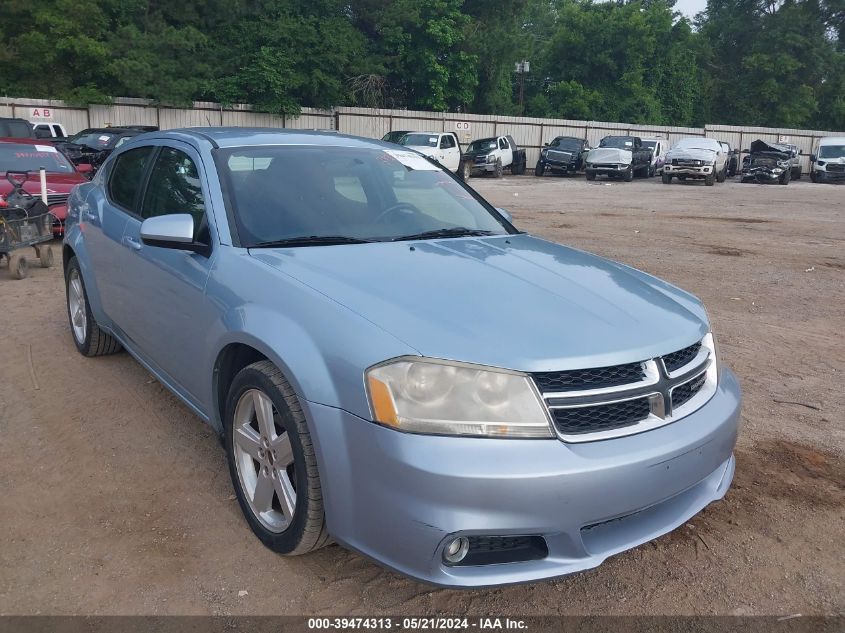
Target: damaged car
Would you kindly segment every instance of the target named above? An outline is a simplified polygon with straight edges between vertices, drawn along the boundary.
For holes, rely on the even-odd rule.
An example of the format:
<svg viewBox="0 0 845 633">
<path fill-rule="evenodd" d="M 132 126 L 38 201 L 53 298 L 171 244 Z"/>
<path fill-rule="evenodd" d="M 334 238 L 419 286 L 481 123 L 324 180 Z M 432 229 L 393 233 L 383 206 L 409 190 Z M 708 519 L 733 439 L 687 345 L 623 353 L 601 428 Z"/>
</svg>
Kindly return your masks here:
<svg viewBox="0 0 845 633">
<path fill-rule="evenodd" d="M 743 160 L 740 180 L 744 183 L 775 183 L 786 185 L 790 182 L 792 175 L 792 150 L 786 145 L 771 143 L 761 140 L 757 140 L 751 143 L 749 153 Z"/>
<path fill-rule="evenodd" d="M 727 173 L 727 155 L 719 142 L 714 139 L 699 137 L 687 137 L 679 140 L 667 154 L 662 175 L 662 184 L 670 184 L 674 177 L 683 182 L 688 179 L 697 180 L 704 180 L 705 186 L 713 186 L 717 181 L 721 183 L 725 181 Z"/>
</svg>

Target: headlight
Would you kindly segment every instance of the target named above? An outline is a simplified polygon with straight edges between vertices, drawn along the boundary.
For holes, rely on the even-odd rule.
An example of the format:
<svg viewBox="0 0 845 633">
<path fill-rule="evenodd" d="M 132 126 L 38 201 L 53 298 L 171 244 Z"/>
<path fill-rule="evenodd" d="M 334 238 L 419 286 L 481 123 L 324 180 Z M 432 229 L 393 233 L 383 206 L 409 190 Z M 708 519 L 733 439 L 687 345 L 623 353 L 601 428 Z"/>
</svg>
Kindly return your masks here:
<svg viewBox="0 0 845 633">
<path fill-rule="evenodd" d="M 485 157 L 486 162 L 490 163 L 491 162 L 495 162 L 496 158 L 495 154 L 490 154 Z"/>
<path fill-rule="evenodd" d="M 772 173 L 777 174 L 779 174 L 783 172 L 784 171 L 783 169 L 779 167 L 776 167 L 772 169 Z"/>
<path fill-rule="evenodd" d="M 398 430 L 416 433 L 492 437 L 549 438 L 553 436 L 546 409 L 530 378 L 522 373 L 460 363 L 414 357 L 396 359 L 370 368 L 366 373 L 367 392 L 374 421 Z"/>
</svg>

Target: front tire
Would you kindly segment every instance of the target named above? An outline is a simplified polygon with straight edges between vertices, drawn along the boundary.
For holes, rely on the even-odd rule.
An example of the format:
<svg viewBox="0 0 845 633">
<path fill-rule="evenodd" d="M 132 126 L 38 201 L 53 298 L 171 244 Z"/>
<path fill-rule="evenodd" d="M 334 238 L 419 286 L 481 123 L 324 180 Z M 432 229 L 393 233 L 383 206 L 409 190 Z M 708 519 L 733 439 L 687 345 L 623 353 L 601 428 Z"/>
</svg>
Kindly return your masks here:
<svg viewBox="0 0 845 633">
<path fill-rule="evenodd" d="M 239 504 L 250 528 L 264 545 L 275 552 L 286 555 L 301 555 L 325 546 L 330 540 L 326 525 L 321 486 L 314 448 L 298 398 L 280 370 L 268 360 L 254 363 L 241 370 L 234 378 L 228 393 L 224 423 L 224 437 L 230 474 Z"/>
<path fill-rule="evenodd" d="M 495 164 L 494 177 L 498 179 L 503 177 L 503 167 L 501 161 L 501 159 L 497 159 L 496 163 Z"/>
<path fill-rule="evenodd" d="M 540 162 L 539 161 L 535 167 L 534 173 L 536 177 L 541 177 L 544 175 L 545 171 L 545 165 Z"/>
<path fill-rule="evenodd" d="M 472 164 L 468 161 L 463 161 L 460 167 L 460 175 L 462 180 L 467 181 L 471 178 L 472 172 Z"/>
<path fill-rule="evenodd" d="M 664 184 L 671 184 L 672 179 L 672 175 L 668 174 L 664 171 L 661 176 L 662 182 Z"/>
<path fill-rule="evenodd" d="M 706 174 L 704 181 L 706 186 L 714 186 L 716 179 L 716 175 L 712 173 L 707 175 Z"/>
<path fill-rule="evenodd" d="M 784 173 L 779 180 L 779 184 L 784 185 L 788 185 L 791 179 L 791 170 L 785 170 Z"/>
<path fill-rule="evenodd" d="M 717 175 L 717 182 L 722 183 L 726 181 L 727 175 L 726 168 L 722 169 Z"/>
<path fill-rule="evenodd" d="M 73 340 L 79 352 L 86 357 L 90 357 L 113 354 L 119 352 L 122 348 L 121 344 L 112 336 L 101 329 L 98 325 L 91 311 L 84 282 L 82 278 L 80 266 L 76 257 L 72 257 L 68 263 L 65 276 L 66 286 L 66 299 L 68 314 Z"/>
<path fill-rule="evenodd" d="M 594 181 L 596 179 L 596 175 L 595 171 L 590 170 L 586 170 L 586 180 L 590 181 Z"/>
<path fill-rule="evenodd" d="M 624 175 L 624 178 L 625 182 L 631 182 L 633 181 L 634 173 L 633 167 L 632 165 L 628 167 L 628 168 Z"/>
</svg>

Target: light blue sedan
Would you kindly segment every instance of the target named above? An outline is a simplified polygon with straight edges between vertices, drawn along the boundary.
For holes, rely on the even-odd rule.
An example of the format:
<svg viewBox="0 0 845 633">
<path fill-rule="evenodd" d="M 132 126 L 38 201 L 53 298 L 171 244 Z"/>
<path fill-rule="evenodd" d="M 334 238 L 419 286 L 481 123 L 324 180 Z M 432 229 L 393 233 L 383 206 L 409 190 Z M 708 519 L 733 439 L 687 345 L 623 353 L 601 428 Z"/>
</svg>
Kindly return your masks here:
<svg viewBox="0 0 845 633">
<path fill-rule="evenodd" d="M 420 154 L 387 143 L 327 133 L 251 129 L 197 128 L 140 135 L 113 153 L 93 180 L 71 194 L 63 253 L 70 324 L 75 346 L 88 357 L 126 349 L 222 436 L 237 497 L 250 528 L 267 547 L 284 555 L 304 554 L 335 540 L 413 578 L 448 586 L 478 586 L 533 581 L 582 570 L 678 527 L 727 491 L 733 476 L 741 397 L 737 379 L 720 361 L 705 310 L 696 297 L 637 270 L 521 232 L 473 190 Z"/>
</svg>

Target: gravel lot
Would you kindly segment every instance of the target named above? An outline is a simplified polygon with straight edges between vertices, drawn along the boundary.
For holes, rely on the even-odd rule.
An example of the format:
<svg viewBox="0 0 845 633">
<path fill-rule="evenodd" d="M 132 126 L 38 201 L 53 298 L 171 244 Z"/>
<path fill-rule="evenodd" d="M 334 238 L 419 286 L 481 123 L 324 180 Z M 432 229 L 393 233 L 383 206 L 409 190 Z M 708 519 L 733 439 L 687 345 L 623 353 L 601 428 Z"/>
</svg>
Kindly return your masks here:
<svg viewBox="0 0 845 633">
<path fill-rule="evenodd" d="M 2 333 L 0 350 L 0 614 L 418 614 L 438 612 L 485 615 L 588 614 L 828 614 L 845 612 L 845 349 L 845 187 L 793 182 L 789 186 L 661 184 L 656 179 L 624 183 L 524 176 L 470 181 L 493 203 L 511 210 L 519 228 L 642 268 L 698 294 L 708 305 L 725 361 L 738 373 L 745 391 L 744 424 L 738 447 L 736 482 L 726 498 L 668 536 L 611 559 L 596 570 L 534 585 L 472 591 L 440 590 L 407 580 L 335 545 L 307 557 L 284 559 L 269 552 L 249 532 L 233 495 L 222 450 L 215 435 L 126 354 L 87 360 L 76 353 L 67 323 L 61 269 L 32 270 L 29 280 L 13 281 L 1 270 Z"/>
</svg>

